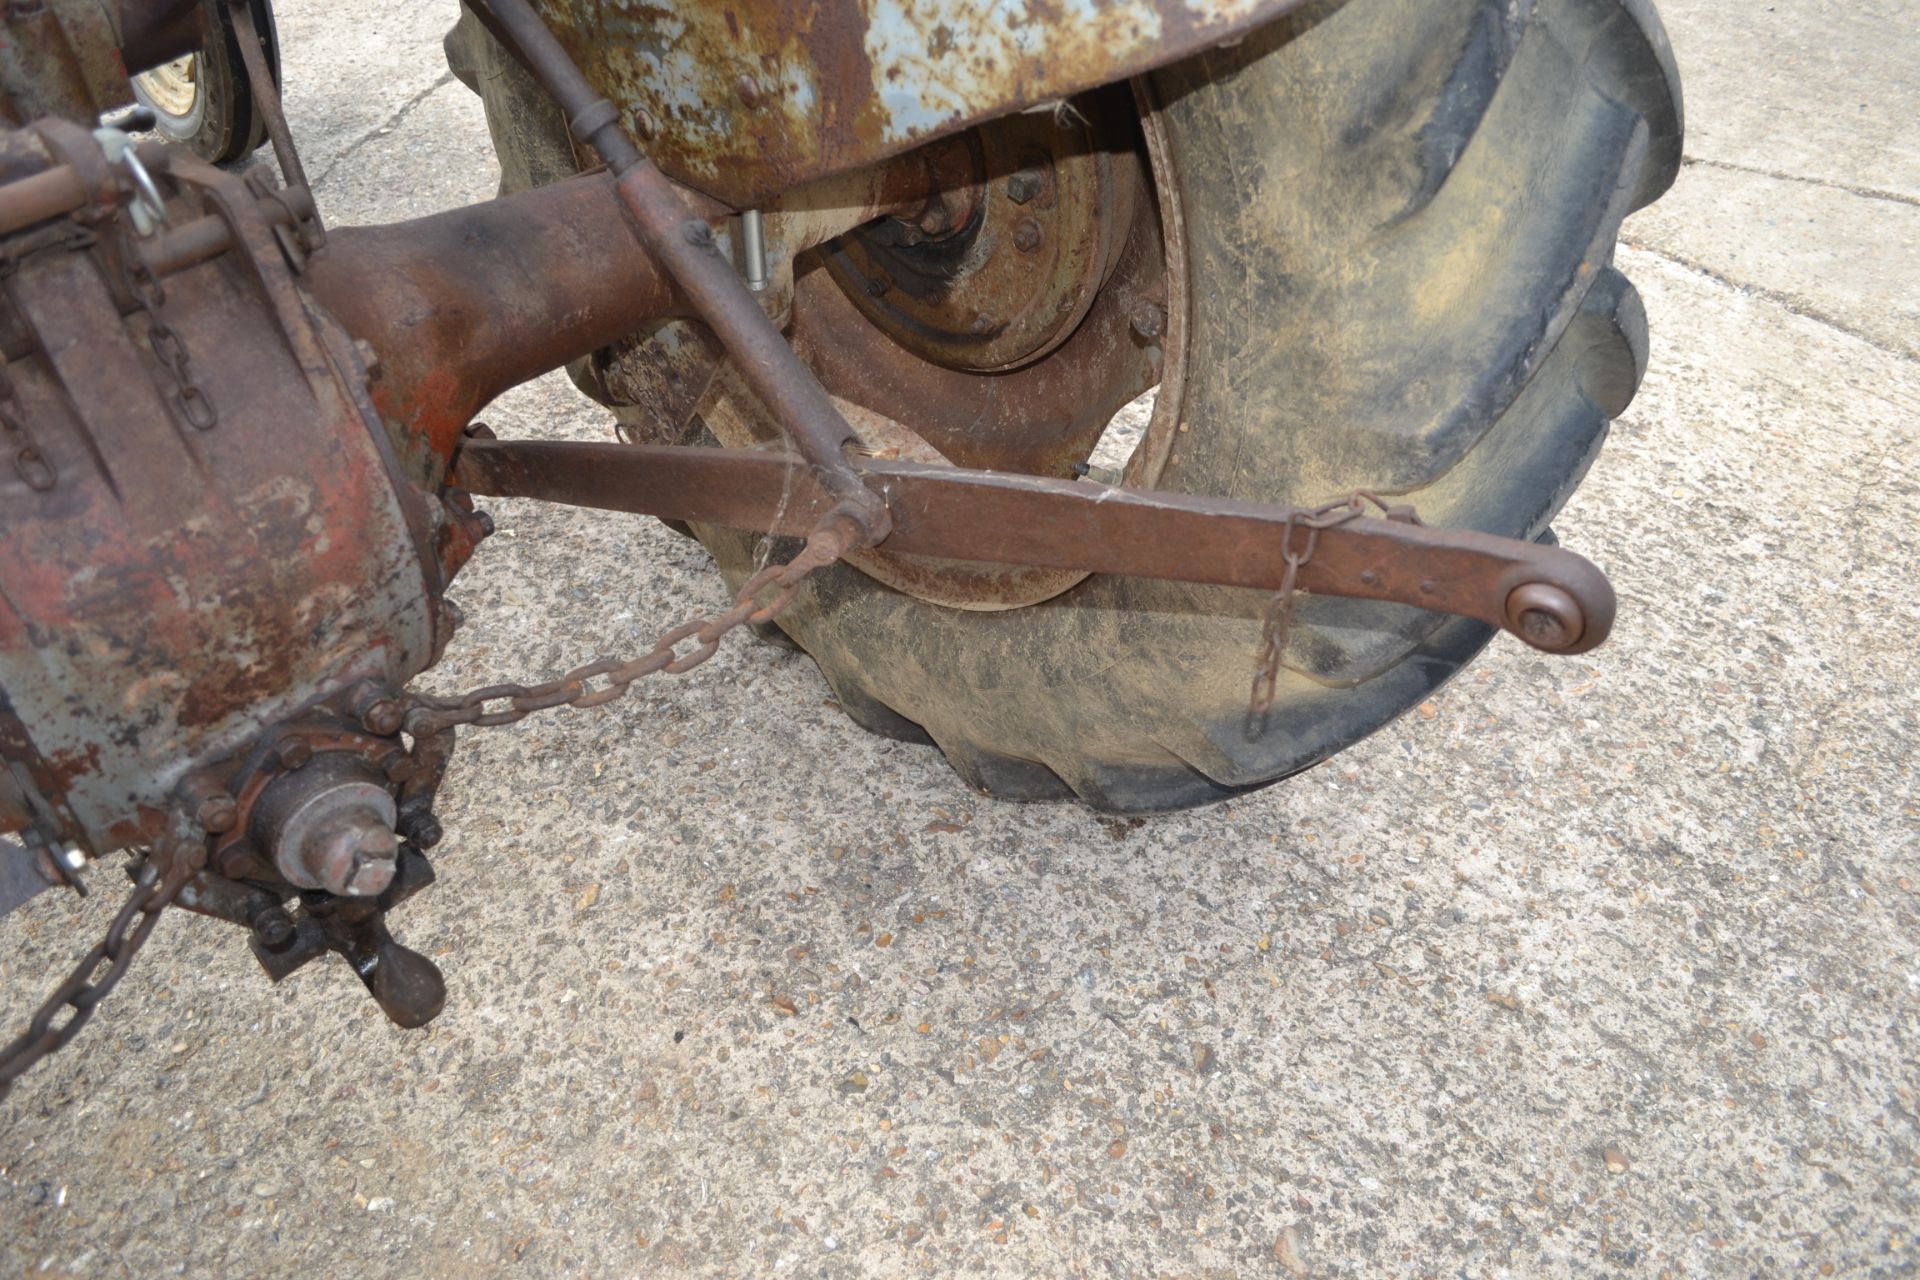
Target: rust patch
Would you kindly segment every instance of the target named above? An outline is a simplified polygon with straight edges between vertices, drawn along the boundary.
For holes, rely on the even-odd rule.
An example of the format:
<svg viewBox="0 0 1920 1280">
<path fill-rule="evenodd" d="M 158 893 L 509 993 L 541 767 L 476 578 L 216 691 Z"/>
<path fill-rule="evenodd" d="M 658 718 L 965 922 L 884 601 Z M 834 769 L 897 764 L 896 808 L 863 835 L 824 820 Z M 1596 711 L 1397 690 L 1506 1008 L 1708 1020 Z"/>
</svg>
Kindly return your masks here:
<svg viewBox="0 0 1920 1280">
<path fill-rule="evenodd" d="M 642 121 L 654 122 L 648 155 L 670 176 L 736 208 L 757 207 L 772 195 L 823 175 L 866 166 L 968 125 L 1109 84 L 1232 39 L 1297 7 L 1302 0 L 1131 0 L 1098 6 L 1040 0 L 820 0 L 801 6 L 778 0 L 738 0 L 722 8 L 691 0 L 544 0 L 540 7 L 558 37 L 598 90 L 624 111 L 629 131 L 645 137 Z M 745 74 L 755 88 L 745 102 L 735 81 Z"/>
<path fill-rule="evenodd" d="M 161 301 L 126 320 L 112 287 L 132 252 L 110 221 L 89 242 L 23 255 L 2 285 L 14 325 L 31 340 L 5 366 L 17 419 L 30 425 L 57 478 L 51 488 L 31 489 L 7 470 L 0 482 L 0 687 L 42 759 L 38 781 L 72 826 L 59 833 L 99 852 L 152 836 L 173 787 L 187 771 L 229 755 L 274 720 L 364 675 L 401 683 L 432 656 L 431 598 L 438 567 L 423 559 L 380 445 L 385 431 L 362 415 L 363 398 L 336 371 L 352 368 L 344 335 L 308 312 L 255 195 L 243 180 L 171 152 L 174 221 L 212 215 L 228 226 L 227 249 L 166 274 Z M 212 422 L 197 422 L 182 409 L 177 369 L 159 353 L 183 348 Z"/>
</svg>

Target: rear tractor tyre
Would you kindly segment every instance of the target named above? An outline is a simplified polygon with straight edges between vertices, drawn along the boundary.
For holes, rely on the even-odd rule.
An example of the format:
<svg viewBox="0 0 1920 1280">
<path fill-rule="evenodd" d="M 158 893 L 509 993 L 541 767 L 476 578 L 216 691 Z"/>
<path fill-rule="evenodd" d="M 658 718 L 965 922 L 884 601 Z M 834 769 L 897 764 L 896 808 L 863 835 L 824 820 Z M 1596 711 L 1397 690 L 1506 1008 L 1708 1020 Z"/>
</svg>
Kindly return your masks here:
<svg viewBox="0 0 1920 1280">
<path fill-rule="evenodd" d="M 1681 106 L 1671 54 L 1656 14 L 1643 0 L 1357 0 L 1311 7 L 1244 42 L 1164 69 L 1143 86 L 1158 186 L 1184 236 L 1185 325 L 1172 325 L 1156 426 L 1172 427 L 1155 487 L 1311 506 L 1359 488 L 1408 495 L 1429 522 L 1541 540 L 1637 387 L 1648 355 L 1645 316 L 1634 288 L 1610 263 L 1621 220 L 1668 188 L 1680 162 Z M 1078 800 L 1128 814 L 1192 806 L 1263 786 L 1316 764 L 1416 706 L 1492 639 L 1485 625 L 1399 606 L 1331 598 L 1303 599 L 1265 731 L 1249 737 L 1246 707 L 1264 597 L 1236 590 L 1095 576 L 1043 603 L 997 613 L 941 608 L 843 566 L 824 576 L 781 623 L 815 659 L 850 716 L 875 733 L 935 742 L 966 781 L 991 796 Z M 732 582 L 749 570 L 755 539 L 727 530 L 700 530 Z"/>
<path fill-rule="evenodd" d="M 1640 382 L 1647 356 L 1646 322 L 1636 291 L 1610 263 L 1622 218 L 1664 192 L 1680 164 L 1681 102 L 1671 51 L 1649 0 L 1353 0 L 1311 4 L 1239 43 L 1171 66 L 1134 85 L 1167 277 L 1165 323 L 1146 326 L 1162 380 L 1153 419 L 1127 467 L 1129 484 L 1310 506 L 1361 489 L 1407 496 L 1431 523 L 1541 540 Z M 966 781 L 991 796 L 1080 800 L 1105 811 L 1146 812 L 1195 805 L 1264 786 L 1322 761 L 1418 704 L 1492 639 L 1488 627 L 1407 607 L 1326 597 L 1302 599 L 1265 729 L 1250 734 L 1245 710 L 1265 597 L 1226 589 L 1096 575 L 1011 609 L 955 602 L 842 565 L 816 576 L 780 625 L 814 658 L 850 716 L 876 733 L 936 743 Z M 803 338 L 797 292 L 795 347 L 818 362 L 829 389 L 932 438 L 906 407 L 883 408 L 863 396 L 858 369 L 833 368 L 836 337 L 870 354 L 872 313 L 841 305 L 835 331 Z M 760 547 L 756 536 L 696 527 L 731 582 L 744 580 Z M 968 371 L 982 381 L 1028 377 L 1075 349 L 1077 334 L 1024 369 Z M 510 173 L 538 165 L 501 147 Z M 509 134 L 491 101 L 497 143 Z M 1139 356 L 1113 342 L 1116 363 Z M 966 463 L 965 440 L 944 449 Z"/>
</svg>

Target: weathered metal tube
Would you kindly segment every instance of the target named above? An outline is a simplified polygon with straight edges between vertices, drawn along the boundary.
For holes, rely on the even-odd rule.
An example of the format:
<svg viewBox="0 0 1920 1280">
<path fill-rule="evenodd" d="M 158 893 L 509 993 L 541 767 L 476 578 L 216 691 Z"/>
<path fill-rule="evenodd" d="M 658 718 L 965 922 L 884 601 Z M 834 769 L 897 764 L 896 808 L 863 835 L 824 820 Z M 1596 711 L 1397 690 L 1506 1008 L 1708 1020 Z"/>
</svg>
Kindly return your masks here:
<svg viewBox="0 0 1920 1280">
<path fill-rule="evenodd" d="M 369 345 L 379 367 L 373 390 L 376 406 L 401 439 L 420 442 L 415 458 L 435 478 L 474 414 L 499 393 L 668 317 L 695 315 L 695 307 L 642 242 L 608 172 L 600 172 L 405 223 L 332 229 L 304 275 L 315 298 L 358 339 Z M 879 215 L 917 211 L 966 150 L 951 140 L 898 159 L 865 174 L 832 179 L 792 193 L 792 210 L 779 204 L 769 211 L 767 231 L 788 257 Z M 708 228 L 728 212 L 696 195 L 670 189 L 689 227 Z M 714 272 L 732 275 L 733 266 L 708 250 Z"/>
<path fill-rule="evenodd" d="M 74 210 L 84 204 L 88 194 L 84 181 L 70 165 L 62 165 L 0 185 L 0 236 Z"/>
<path fill-rule="evenodd" d="M 471 416 L 496 395 L 684 308 L 651 255 L 641 246 L 614 193 L 612 176 L 601 172 L 406 223 L 334 229 L 305 274 L 314 297 L 354 336 L 370 346 L 379 366 L 372 390 L 377 409 L 401 435 L 418 440 L 428 456 L 449 458 Z"/>
</svg>

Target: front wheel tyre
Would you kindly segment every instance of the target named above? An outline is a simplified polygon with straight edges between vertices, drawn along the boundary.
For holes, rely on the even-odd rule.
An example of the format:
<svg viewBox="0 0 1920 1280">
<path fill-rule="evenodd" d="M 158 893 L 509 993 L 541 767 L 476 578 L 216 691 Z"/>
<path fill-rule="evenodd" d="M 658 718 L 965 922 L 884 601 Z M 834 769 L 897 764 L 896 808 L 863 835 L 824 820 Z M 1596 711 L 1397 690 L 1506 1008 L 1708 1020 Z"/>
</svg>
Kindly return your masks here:
<svg viewBox="0 0 1920 1280">
<path fill-rule="evenodd" d="M 250 155 L 265 140 L 265 125 L 254 103 L 251 85 L 231 18 L 223 0 L 201 0 L 201 47 L 196 51 L 133 77 L 134 98 L 156 115 L 156 131 L 170 141 L 187 145 L 204 158 L 216 164 L 234 163 Z M 280 75 L 277 35 L 270 0 L 252 0 L 253 18 L 277 86 Z"/>
</svg>

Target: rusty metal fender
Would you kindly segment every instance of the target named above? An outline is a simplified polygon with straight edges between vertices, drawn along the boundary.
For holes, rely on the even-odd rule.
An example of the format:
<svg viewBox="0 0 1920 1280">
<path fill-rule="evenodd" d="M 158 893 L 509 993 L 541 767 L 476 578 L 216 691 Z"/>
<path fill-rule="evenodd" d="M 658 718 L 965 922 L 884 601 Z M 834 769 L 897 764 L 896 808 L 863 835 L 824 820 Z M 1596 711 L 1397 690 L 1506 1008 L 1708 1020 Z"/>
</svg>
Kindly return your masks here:
<svg viewBox="0 0 1920 1280">
<path fill-rule="evenodd" d="M 803 5 L 784 0 L 737 0 L 723 7 L 696 0 L 541 0 L 539 8 L 595 88 L 621 108 L 629 131 L 667 175 L 737 208 L 755 207 L 771 195 L 822 175 L 866 165 L 985 119 L 1053 102 L 1225 43 L 1297 7 L 1303 0 L 822 0 Z"/>
</svg>

